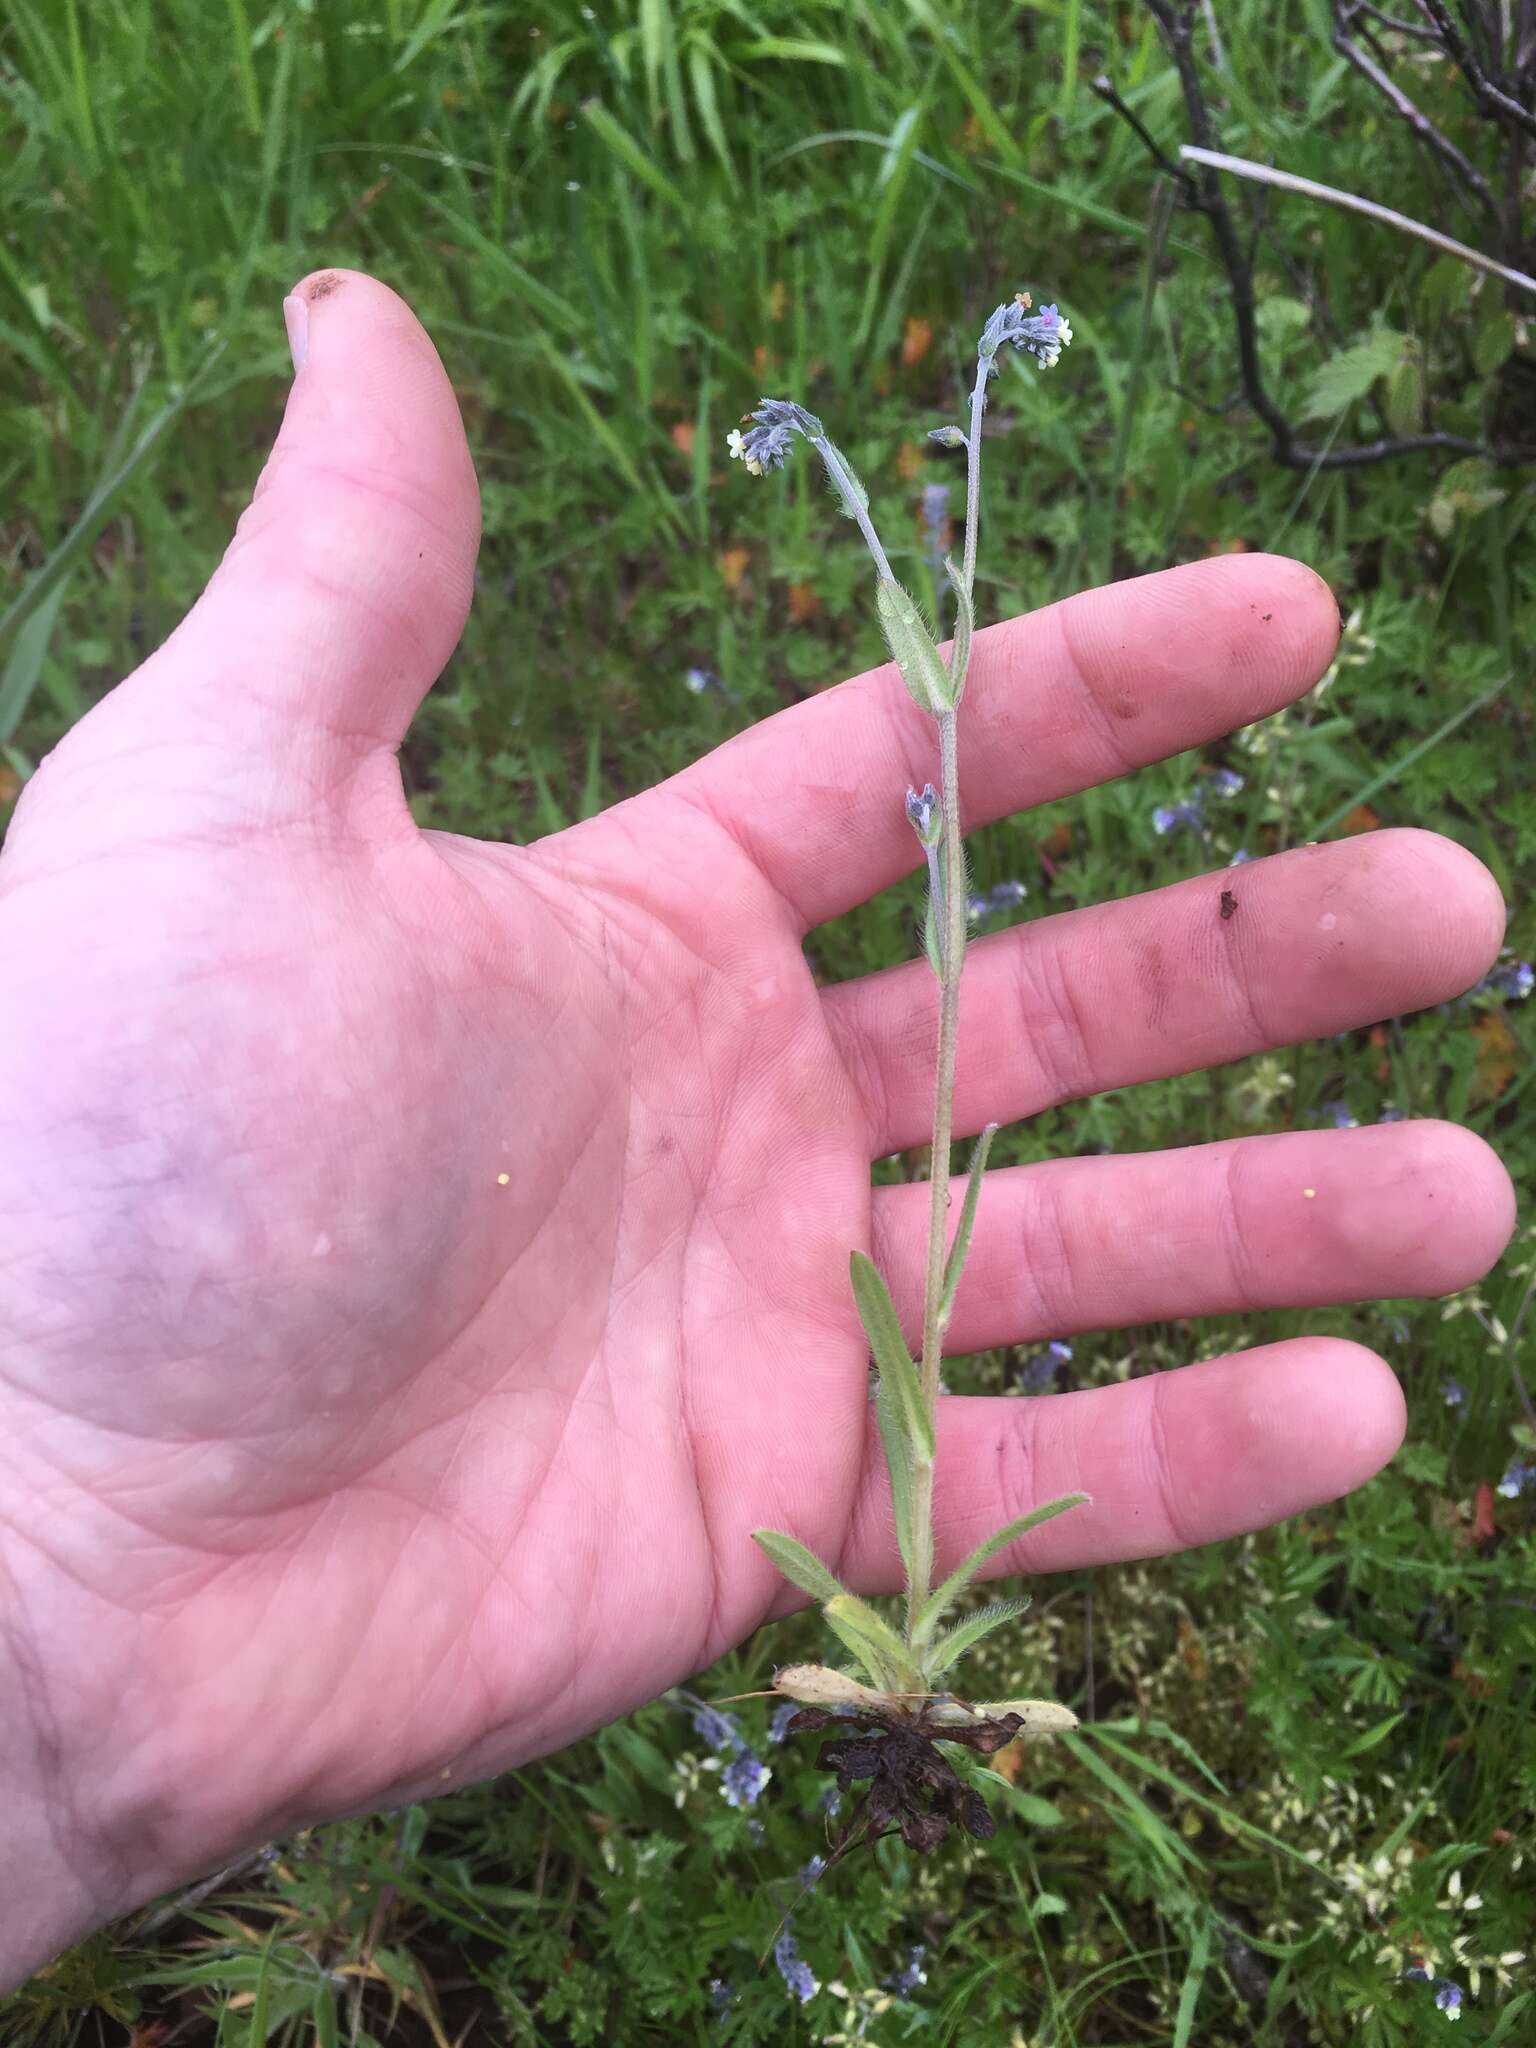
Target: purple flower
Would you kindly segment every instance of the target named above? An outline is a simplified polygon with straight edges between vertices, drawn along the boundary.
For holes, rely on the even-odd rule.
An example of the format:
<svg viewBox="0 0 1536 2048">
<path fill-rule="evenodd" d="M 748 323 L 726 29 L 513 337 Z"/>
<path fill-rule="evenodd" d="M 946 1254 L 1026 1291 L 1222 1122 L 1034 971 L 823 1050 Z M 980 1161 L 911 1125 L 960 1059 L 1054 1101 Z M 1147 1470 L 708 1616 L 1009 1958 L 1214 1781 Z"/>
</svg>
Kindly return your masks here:
<svg viewBox="0 0 1536 2048">
<path fill-rule="evenodd" d="M 1024 901 L 1028 894 L 1027 886 L 1020 880 L 1010 879 L 995 885 L 990 893 L 989 902 L 994 911 L 1015 906 Z"/>
<path fill-rule="evenodd" d="M 1323 1105 L 1331 1123 L 1338 1129 L 1358 1128 L 1358 1120 L 1353 1114 L 1346 1103 L 1337 1100 Z"/>
<path fill-rule="evenodd" d="M 1485 979 L 1483 987 L 1510 1000 L 1523 1000 L 1529 996 L 1536 985 L 1536 971 L 1530 962 L 1519 961 L 1495 968 Z"/>
<path fill-rule="evenodd" d="M 742 1747 L 721 1772 L 721 1793 L 729 1805 L 743 1810 L 753 1805 L 770 1780 L 773 1773 L 748 1749 Z"/>
<path fill-rule="evenodd" d="M 722 2013 L 734 2002 L 736 1994 L 733 1986 L 726 1980 L 715 1978 L 710 1981 L 708 1989 L 714 2011 L 718 2014 Z"/>
<path fill-rule="evenodd" d="M 1234 853 L 1229 864 L 1233 866 L 1250 862 L 1253 857 L 1247 849 L 1239 847 Z"/>
<path fill-rule="evenodd" d="M 987 896 L 973 896 L 967 900 L 967 911 L 969 920 L 973 922 L 979 921 L 991 914 L 992 906 Z"/>
<path fill-rule="evenodd" d="M 995 310 L 985 326 L 979 345 L 978 360 L 987 366 L 988 375 L 996 374 L 995 358 L 1000 348 L 1008 344 L 1034 357 L 1045 368 L 1053 367 L 1073 338 L 1072 329 L 1054 304 L 1045 305 L 1032 313 L 1027 295 L 1017 294 L 1013 300 Z"/>
<path fill-rule="evenodd" d="M 762 475 L 769 469 L 783 466 L 795 433 L 818 440 L 825 436 L 822 422 L 792 401 L 763 399 L 749 417 L 756 423 L 744 435 L 739 427 L 731 430 L 726 442 L 731 456 L 743 460 L 750 474 Z"/>
<path fill-rule="evenodd" d="M 1463 2001 L 1463 1992 L 1461 1987 L 1452 1980 L 1440 1980 L 1436 1990 L 1435 1999 L 1435 2006 L 1450 2018 L 1457 2018 Z"/>
<path fill-rule="evenodd" d="M 693 1706 L 690 1717 L 695 1731 L 715 1753 L 738 1749 L 741 1745 L 740 1728 L 734 1717 L 701 1700 Z"/>
<path fill-rule="evenodd" d="M 836 1816 L 842 1804 L 842 1793 L 836 1785 L 831 1785 L 824 1790 L 818 1803 L 818 1810 L 829 1816 Z"/>
<path fill-rule="evenodd" d="M 808 1890 L 814 1886 L 827 1868 L 827 1859 L 818 1853 L 812 1855 L 799 1872 L 799 1880 L 803 1888 Z"/>
<path fill-rule="evenodd" d="M 939 797 L 935 786 L 930 782 L 919 792 L 909 786 L 905 799 L 906 816 L 924 849 L 937 847 L 942 835 L 943 823 Z"/>
<path fill-rule="evenodd" d="M 1510 1499 L 1518 1498 L 1536 1479 L 1536 1463 L 1516 1461 L 1510 1464 L 1496 1490 L 1500 1496 Z"/>
<path fill-rule="evenodd" d="M 1204 822 L 1200 799 L 1198 792 L 1191 799 L 1173 806 L 1160 806 L 1153 809 L 1152 820 L 1155 831 L 1161 836 L 1166 836 L 1183 825 L 1196 830 L 1202 829 Z"/>
<path fill-rule="evenodd" d="M 1466 1391 L 1463 1385 L 1453 1377 L 1443 1381 L 1440 1392 L 1445 1403 L 1450 1408 L 1461 1408 L 1466 1402 Z"/>
<path fill-rule="evenodd" d="M 774 1709 L 768 1724 L 768 1740 L 774 1744 L 780 1743 L 786 1738 L 789 1722 L 802 1710 L 798 1702 L 786 1700 Z"/>
<path fill-rule="evenodd" d="M 800 1958 L 792 1932 L 787 1927 L 774 1944 L 775 1962 L 791 1995 L 804 2005 L 820 1990 L 819 1982 L 807 1964 Z"/>
<path fill-rule="evenodd" d="M 1379 1122 L 1386 1124 L 1400 1121 L 1404 1119 L 1404 1112 L 1399 1108 L 1392 1106 L 1386 1106 L 1380 1113 Z"/>
<path fill-rule="evenodd" d="M 886 1979 L 886 1986 L 899 1996 L 910 1997 L 915 1990 L 927 1981 L 926 1971 L 921 1967 L 926 1950 L 924 1944 L 917 1944 L 909 1950 L 908 1959 L 903 1968 Z"/>
<path fill-rule="evenodd" d="M 1071 1361 L 1073 1354 L 1071 1345 L 1060 1340 L 1053 1340 L 1044 1349 L 1026 1362 L 1020 1373 L 1020 1383 L 1025 1391 L 1034 1393 L 1043 1392 L 1051 1386 L 1062 1367 Z"/>
<path fill-rule="evenodd" d="M 1230 799 L 1240 793 L 1244 786 L 1244 777 L 1231 769 L 1221 768 L 1214 771 L 1209 778 L 1210 785 L 1220 797 Z"/>
</svg>

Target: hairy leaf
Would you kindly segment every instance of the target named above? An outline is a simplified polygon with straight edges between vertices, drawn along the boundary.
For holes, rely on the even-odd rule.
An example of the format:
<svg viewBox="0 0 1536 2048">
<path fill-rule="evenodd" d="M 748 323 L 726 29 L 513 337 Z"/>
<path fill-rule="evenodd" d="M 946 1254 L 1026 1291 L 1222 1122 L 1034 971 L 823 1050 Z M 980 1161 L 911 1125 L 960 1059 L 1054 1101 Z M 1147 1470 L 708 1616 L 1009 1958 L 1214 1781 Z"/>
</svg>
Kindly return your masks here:
<svg viewBox="0 0 1536 2048">
<path fill-rule="evenodd" d="M 847 1591 L 825 1565 L 801 1543 L 786 1534 L 765 1529 L 752 1531 L 753 1539 L 783 1574 L 802 1589 L 824 1602 L 845 1596 Z"/>
<path fill-rule="evenodd" d="M 974 612 L 971 598 L 964 585 L 961 575 L 950 558 L 946 557 L 944 567 L 955 596 L 956 618 L 949 669 L 950 684 L 949 699 L 952 706 L 959 707 L 967 679 L 974 628 Z"/>
<path fill-rule="evenodd" d="M 1395 330 L 1380 325 L 1365 337 L 1331 356 L 1316 369 L 1301 413 L 1304 419 L 1332 418 L 1344 412 L 1352 403 L 1365 396 L 1379 379 L 1391 377 L 1403 361 L 1407 347 L 1407 336 Z"/>
<path fill-rule="evenodd" d="M 877 603 L 882 628 L 892 656 L 913 699 L 920 709 L 937 716 L 951 708 L 951 681 L 933 638 L 910 595 L 892 580 L 881 578 L 877 587 Z"/>
<path fill-rule="evenodd" d="M 985 1564 L 1024 1535 L 1049 1520 L 1090 1499 L 1086 1493 L 1075 1493 L 1052 1501 L 1004 1526 L 978 1546 L 934 1592 L 919 1622 L 917 1633 L 920 1638 L 924 1637 Z"/>
<path fill-rule="evenodd" d="M 997 1628 L 1021 1615 L 1031 1603 L 1026 1595 L 990 1603 L 938 1637 L 923 1659 L 925 1674 L 930 1681 L 936 1680 L 948 1671 L 963 1655 Z"/>
<path fill-rule="evenodd" d="M 923 1401 L 919 1379 L 884 1280 L 868 1256 L 856 1250 L 850 1256 L 851 1279 L 855 1300 L 883 1386 L 889 1380 L 896 1396 L 903 1432 L 918 1459 L 932 1461 L 935 1445 L 932 1420 Z"/>
<path fill-rule="evenodd" d="M 982 1182 L 992 1141 L 999 1127 L 989 1123 L 982 1130 L 973 1153 L 969 1180 L 955 1236 L 945 1265 L 939 1313 L 940 1330 L 947 1328 L 972 1238 Z"/>
</svg>

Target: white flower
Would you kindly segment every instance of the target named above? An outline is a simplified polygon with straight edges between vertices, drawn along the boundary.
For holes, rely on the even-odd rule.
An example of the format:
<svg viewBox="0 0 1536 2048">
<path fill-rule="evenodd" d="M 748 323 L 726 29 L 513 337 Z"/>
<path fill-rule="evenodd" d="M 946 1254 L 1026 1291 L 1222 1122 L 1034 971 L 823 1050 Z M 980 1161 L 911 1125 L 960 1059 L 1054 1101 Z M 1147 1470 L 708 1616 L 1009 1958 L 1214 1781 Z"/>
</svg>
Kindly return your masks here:
<svg viewBox="0 0 1536 2048">
<path fill-rule="evenodd" d="M 727 446 L 731 457 L 743 460 L 749 473 L 758 476 L 764 474 L 763 466 L 747 451 L 743 435 L 738 427 L 731 430 L 727 437 Z"/>
</svg>

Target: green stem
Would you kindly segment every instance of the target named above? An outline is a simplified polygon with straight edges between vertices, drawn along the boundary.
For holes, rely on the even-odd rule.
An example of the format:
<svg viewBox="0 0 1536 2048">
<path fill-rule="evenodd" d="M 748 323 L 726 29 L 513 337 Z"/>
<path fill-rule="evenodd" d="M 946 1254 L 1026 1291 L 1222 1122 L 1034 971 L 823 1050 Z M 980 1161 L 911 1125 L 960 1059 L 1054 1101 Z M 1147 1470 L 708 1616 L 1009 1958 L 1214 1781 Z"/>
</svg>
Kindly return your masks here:
<svg viewBox="0 0 1536 2048">
<path fill-rule="evenodd" d="M 945 1327 L 942 1306 L 949 1225 L 951 1152 L 957 1056 L 960 987 L 967 936 L 967 904 L 960 814 L 957 713 L 951 710 L 938 714 L 943 832 L 941 854 L 944 882 L 939 1021 L 930 1166 L 930 1201 L 920 1386 L 925 1404 L 934 1423 L 941 1389 L 942 1349 Z M 967 444 L 967 496 L 962 578 L 967 598 L 972 599 L 979 531 L 981 426 L 990 364 L 980 361 L 971 401 L 970 431 Z M 926 1571 L 914 1574 L 908 1593 L 905 1635 L 910 1646 L 931 1587 L 931 1541 Z M 914 1518 L 920 1527 L 932 1529 L 933 1471 L 931 1463 L 914 1473 Z"/>
<path fill-rule="evenodd" d="M 827 437 L 809 437 L 820 455 L 836 490 L 849 514 L 858 524 L 881 577 L 888 582 L 895 581 L 887 555 L 870 519 L 864 494 L 840 450 Z"/>
</svg>

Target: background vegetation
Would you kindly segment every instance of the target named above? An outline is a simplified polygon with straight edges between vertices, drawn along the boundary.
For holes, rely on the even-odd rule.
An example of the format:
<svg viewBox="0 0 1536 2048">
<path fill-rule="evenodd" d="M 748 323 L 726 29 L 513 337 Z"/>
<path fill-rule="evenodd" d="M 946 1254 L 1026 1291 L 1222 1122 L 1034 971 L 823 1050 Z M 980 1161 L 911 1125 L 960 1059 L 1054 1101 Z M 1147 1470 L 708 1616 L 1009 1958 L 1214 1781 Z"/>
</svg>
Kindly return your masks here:
<svg viewBox="0 0 1536 2048">
<path fill-rule="evenodd" d="M 800 394 L 837 427 L 921 588 L 924 487 L 957 481 L 922 431 L 947 415 L 982 316 L 1018 286 L 1063 303 L 1078 341 L 1047 385 L 1011 373 L 999 387 L 982 579 L 986 616 L 1026 609 L 1092 581 L 1232 548 L 1281 547 L 1327 576 L 1350 623 L 1337 669 L 1302 706 L 1207 752 L 978 835 L 974 860 L 999 922 L 1144 888 L 1248 852 L 1398 821 L 1430 825 L 1470 845 L 1504 884 L 1516 953 L 1533 945 L 1530 647 L 1536 628 L 1530 473 L 1418 454 L 1362 470 L 1282 470 L 1236 389 L 1227 285 L 1199 216 L 1160 218 L 1156 167 L 1089 83 L 1102 67 L 1161 144 L 1184 139 L 1176 79 L 1142 7 L 1059 0 L 12 0 L 1 36 L 0 536 L 11 607 L 0 620 L 0 786 L 8 799 L 58 734 L 161 638 L 204 582 L 259 470 L 288 378 L 278 300 L 318 263 L 366 265 L 409 294 L 449 362 L 483 481 L 486 528 L 475 617 L 407 745 L 412 804 L 431 823 L 524 840 L 656 779 L 745 723 L 878 659 L 858 541 L 801 463 L 775 487 L 729 488 L 723 434 L 762 389 Z M 1518 1389 L 1534 1254 L 1525 1235 L 1475 1298 L 1110 1334 L 1058 1351 L 977 1358 L 964 1383 L 1018 1392 L 1136 1375 L 1306 1327 L 1361 1336 L 1399 1365 L 1412 1413 L 1409 1448 L 1360 1496 L 1256 1539 L 1153 1565 L 1052 1581 L 999 1657 L 996 1690 L 1056 1691 L 1092 1720 L 1082 1736 L 1001 1760 L 999 1840 L 918 1866 L 890 1842 L 800 1895 L 824 1780 L 770 1741 L 760 1706 L 739 1709 L 739 1733 L 774 1772 L 752 1807 L 722 1799 L 723 1731 L 665 1700 L 562 1756 L 430 1806 L 317 1831 L 93 1941 L 0 2007 L 5 2043 L 501 2042 L 1385 2043 L 1532 2039 L 1533 1671 L 1532 1436 Z M 1418 426 L 1532 437 L 1530 308 L 1463 266 L 1313 201 L 1232 193 L 1257 255 L 1260 337 L 1271 390 L 1320 445 Z M 1469 1121 L 1529 1180 L 1536 1123 L 1530 1020 L 1515 971 L 1467 1002 L 1217 1073 L 1078 1103 L 1004 1136 L 1004 1159 L 1184 1144 L 1233 1132 L 1436 1112 Z M 1476 241 L 1454 186 L 1332 46 L 1325 0 L 1230 0 L 1195 37 L 1223 146 L 1368 193 Z M 911 949 L 916 894 L 906 887 L 814 937 L 817 968 L 849 975 Z M 1434 116 L 1480 162 L 1498 160 L 1449 69 L 1393 44 Z M 698 1684 L 706 1697 L 749 1689 L 798 1647 L 794 1626 L 767 1632 Z M 767 1953 L 788 1907 L 819 1991 L 802 2005 Z M 1200 789 L 1199 816 L 1157 827 Z"/>
</svg>

